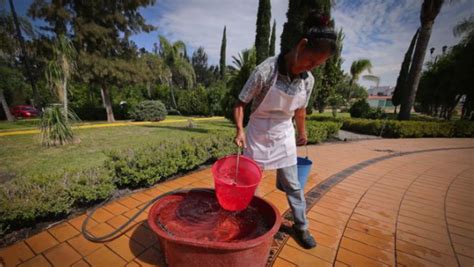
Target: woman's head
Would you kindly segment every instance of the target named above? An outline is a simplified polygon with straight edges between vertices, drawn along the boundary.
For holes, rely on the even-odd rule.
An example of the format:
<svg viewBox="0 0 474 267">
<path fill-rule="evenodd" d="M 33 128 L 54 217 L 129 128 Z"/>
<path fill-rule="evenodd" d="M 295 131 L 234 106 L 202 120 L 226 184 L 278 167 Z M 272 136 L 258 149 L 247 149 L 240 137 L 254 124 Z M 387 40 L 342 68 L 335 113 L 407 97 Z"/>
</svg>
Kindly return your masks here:
<svg viewBox="0 0 474 267">
<path fill-rule="evenodd" d="M 309 71 L 315 67 L 322 64 L 337 51 L 337 46 L 336 42 L 337 36 L 330 24 L 330 19 L 316 12 L 311 11 L 302 25 L 300 33 L 294 33 L 293 44 L 288 45 L 286 50 L 282 45 L 282 53 L 291 62 L 288 62 L 291 68 L 289 71 L 293 74 L 298 74 L 307 71 Z"/>
</svg>

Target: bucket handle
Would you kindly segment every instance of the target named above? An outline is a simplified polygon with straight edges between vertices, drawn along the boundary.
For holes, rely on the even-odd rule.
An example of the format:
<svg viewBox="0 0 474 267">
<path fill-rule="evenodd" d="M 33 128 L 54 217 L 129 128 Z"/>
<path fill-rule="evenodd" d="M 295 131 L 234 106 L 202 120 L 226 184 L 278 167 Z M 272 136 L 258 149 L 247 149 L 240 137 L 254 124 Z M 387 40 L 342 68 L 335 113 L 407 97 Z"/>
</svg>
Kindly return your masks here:
<svg viewBox="0 0 474 267">
<path fill-rule="evenodd" d="M 238 177 L 240 158 L 241 151 L 239 146 L 237 146 L 237 153 L 236 170 L 235 175 L 233 183 L 236 184 Z"/>
<path fill-rule="evenodd" d="M 307 144 L 305 144 L 306 156 L 305 158 L 308 159 L 308 149 Z"/>
</svg>

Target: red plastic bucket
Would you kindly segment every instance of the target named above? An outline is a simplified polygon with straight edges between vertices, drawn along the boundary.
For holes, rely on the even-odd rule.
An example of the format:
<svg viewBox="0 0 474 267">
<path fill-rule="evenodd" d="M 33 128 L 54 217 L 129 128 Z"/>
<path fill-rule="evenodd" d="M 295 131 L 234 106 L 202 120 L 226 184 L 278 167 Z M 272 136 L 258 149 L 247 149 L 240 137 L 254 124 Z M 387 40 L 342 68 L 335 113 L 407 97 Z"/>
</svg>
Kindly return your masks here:
<svg viewBox="0 0 474 267">
<path fill-rule="evenodd" d="M 218 201 L 222 208 L 231 211 L 238 211 L 247 208 L 253 197 L 256 189 L 262 177 L 262 171 L 255 161 L 245 156 L 239 156 L 239 160 L 238 177 L 236 177 L 236 173 L 237 155 L 231 155 L 220 159 L 213 164 L 212 171 L 214 181 L 216 194 Z"/>
</svg>

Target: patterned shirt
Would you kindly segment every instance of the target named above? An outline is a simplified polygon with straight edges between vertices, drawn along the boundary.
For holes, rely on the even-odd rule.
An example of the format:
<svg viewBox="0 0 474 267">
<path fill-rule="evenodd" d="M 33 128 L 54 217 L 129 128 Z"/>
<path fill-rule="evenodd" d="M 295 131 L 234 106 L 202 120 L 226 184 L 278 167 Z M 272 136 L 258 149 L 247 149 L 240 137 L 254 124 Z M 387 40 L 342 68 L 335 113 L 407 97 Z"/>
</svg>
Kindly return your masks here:
<svg viewBox="0 0 474 267">
<path fill-rule="evenodd" d="M 291 80 L 289 76 L 284 73 L 285 68 L 284 61 L 282 56 L 275 56 L 267 59 L 259 65 L 255 69 L 250 76 L 239 95 L 240 100 L 245 103 L 249 103 L 253 100 L 251 108 L 251 112 L 254 112 L 262 102 L 270 88 L 275 74 L 278 75 L 275 87 L 280 90 L 289 95 L 295 95 L 303 90 L 307 90 L 307 98 L 305 108 L 307 107 L 314 84 L 314 78 L 310 72 L 303 73 L 297 78 Z"/>
</svg>

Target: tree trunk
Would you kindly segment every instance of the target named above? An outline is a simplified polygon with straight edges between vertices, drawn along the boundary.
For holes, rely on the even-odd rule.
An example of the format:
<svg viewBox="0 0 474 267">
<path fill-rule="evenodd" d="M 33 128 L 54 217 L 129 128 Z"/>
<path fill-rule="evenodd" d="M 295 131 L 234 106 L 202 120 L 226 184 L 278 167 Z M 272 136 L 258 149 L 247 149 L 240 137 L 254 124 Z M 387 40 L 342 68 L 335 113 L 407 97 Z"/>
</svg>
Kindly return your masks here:
<svg viewBox="0 0 474 267">
<path fill-rule="evenodd" d="M 68 107 L 68 100 L 67 83 L 67 79 L 64 79 L 63 86 L 63 99 L 64 113 L 66 122 L 67 122 L 69 118 L 68 113 L 69 112 Z"/>
<path fill-rule="evenodd" d="M 411 111 L 415 101 L 416 94 L 421 76 L 421 73 L 425 56 L 431 33 L 434 21 L 430 21 L 421 27 L 418 39 L 417 41 L 414 55 L 407 82 L 407 90 L 406 95 L 403 96 L 401 103 L 400 111 L 398 117 L 399 120 L 409 120 Z"/>
<path fill-rule="evenodd" d="M 9 0 L 10 8 L 14 22 L 17 34 L 17 38 L 20 44 L 20 46 L 22 53 L 22 62 L 25 66 L 28 79 L 32 87 L 33 94 L 34 98 L 34 101 L 33 106 L 38 107 L 36 108 L 41 107 L 40 99 L 38 91 L 33 77 L 30 63 L 28 57 L 26 53 L 26 49 L 17 16 L 14 5 L 12 0 Z"/>
<path fill-rule="evenodd" d="M 394 109 L 394 114 L 397 114 L 397 107 L 399 106 L 395 106 Z"/>
<path fill-rule="evenodd" d="M 151 86 L 150 82 L 147 82 L 146 85 L 148 97 L 151 101 L 152 98 Z"/>
<path fill-rule="evenodd" d="M 7 104 L 4 94 L 3 90 L 0 90 L 0 103 L 2 106 L 5 114 L 8 121 L 12 122 L 15 121 L 15 117 L 10 113 L 9 106 Z"/>
<path fill-rule="evenodd" d="M 458 95 L 455 99 L 453 104 L 452 106 L 448 108 L 447 116 L 447 120 L 451 120 L 453 113 L 453 112 L 458 105 L 460 100 L 462 96 L 463 95 Z"/>
<path fill-rule="evenodd" d="M 110 122 L 115 122 L 115 120 L 112 107 L 110 96 L 108 89 L 105 85 L 102 85 L 101 90 L 101 94 L 103 102 L 104 108 L 106 109 L 107 117 L 107 121 Z"/>
<path fill-rule="evenodd" d="M 173 90 L 172 86 L 170 86 L 170 92 L 172 100 L 175 110 L 179 111 L 178 110 L 178 109 L 175 98 L 174 93 L 174 88 Z"/>
</svg>

